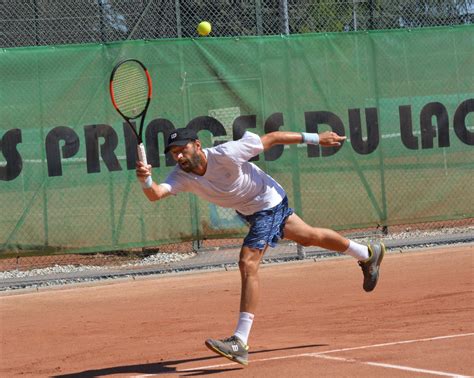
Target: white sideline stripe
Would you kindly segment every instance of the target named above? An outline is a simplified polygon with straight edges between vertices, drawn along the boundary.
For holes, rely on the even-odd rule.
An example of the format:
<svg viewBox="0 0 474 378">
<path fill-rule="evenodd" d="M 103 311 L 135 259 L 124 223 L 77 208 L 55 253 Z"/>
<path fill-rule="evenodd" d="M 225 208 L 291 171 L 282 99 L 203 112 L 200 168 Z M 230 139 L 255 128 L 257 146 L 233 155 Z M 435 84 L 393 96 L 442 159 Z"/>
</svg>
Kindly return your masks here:
<svg viewBox="0 0 474 378">
<path fill-rule="evenodd" d="M 325 356 L 325 354 L 364 349 L 412 343 L 438 340 L 470 336 L 474 336 L 474 333 L 466 333 L 464 334 L 460 334 L 441 336 L 429 338 L 417 339 L 369 345 L 356 347 L 336 349 L 327 351 L 312 353 L 306 353 L 276 357 L 272 357 L 260 359 L 252 360 L 251 363 L 295 358 L 306 357 L 319 357 L 329 359 L 351 362 L 360 362 L 355 360 L 346 358 L 339 357 Z M 207 369 L 226 367 L 236 365 L 237 363 L 232 362 L 230 363 L 204 366 L 179 370 L 178 372 L 184 372 Z M 381 364 L 369 362 L 361 362 L 359 363 L 373 364 L 377 364 L 377 366 L 381 366 L 394 368 L 398 365 Z M 438 375 L 443 374 L 452 377 L 464 377 L 456 374 L 438 372 Z M 134 376 L 137 377 L 146 377 L 146 375 Z M 405 369 L 413 369 L 408 367 L 402 367 Z M 418 372 L 422 372 L 421 368 Z M 428 372 L 429 370 L 424 371 Z"/>
<path fill-rule="evenodd" d="M 429 374 L 435 375 L 446 376 L 454 378 L 468 378 L 468 376 L 459 375 L 454 373 L 443 372 L 423 369 L 413 368 L 404 366 L 388 364 L 369 362 L 365 362 L 365 364 L 370 365 L 396 369 Z"/>
<path fill-rule="evenodd" d="M 332 353 L 348 351 L 355 350 L 380 347 L 396 345 L 413 343 L 431 341 L 454 338 L 470 336 L 474 336 L 474 333 L 466 333 L 464 334 L 459 334 L 442 336 L 427 338 L 401 341 L 385 343 L 363 346 L 347 348 L 338 349 L 326 351 L 321 352 L 311 353 L 311 355 L 318 355 Z"/>
<path fill-rule="evenodd" d="M 382 363 L 370 362 L 359 361 L 349 358 L 334 357 L 330 356 L 320 355 L 313 355 L 314 358 L 319 358 L 333 360 L 341 361 L 345 362 L 356 363 L 373 366 L 388 368 L 401 370 L 434 375 L 445 376 L 453 378 L 468 378 L 468 376 L 459 375 L 454 373 L 445 372 L 416 368 L 406 366 L 389 364 Z"/>
</svg>

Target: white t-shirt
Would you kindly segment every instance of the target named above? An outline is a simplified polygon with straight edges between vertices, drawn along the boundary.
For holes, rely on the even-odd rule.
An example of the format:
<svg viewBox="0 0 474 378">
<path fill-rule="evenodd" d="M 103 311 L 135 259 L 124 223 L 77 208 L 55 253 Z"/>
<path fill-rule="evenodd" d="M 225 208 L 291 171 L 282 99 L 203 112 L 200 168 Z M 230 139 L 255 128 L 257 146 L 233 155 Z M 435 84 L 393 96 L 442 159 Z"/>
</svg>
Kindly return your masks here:
<svg viewBox="0 0 474 378">
<path fill-rule="evenodd" d="M 274 179 L 248 160 L 264 151 L 260 136 L 247 131 L 240 140 L 227 142 L 211 148 L 203 149 L 207 159 L 207 170 L 203 176 L 185 172 L 177 165 L 162 185 L 175 195 L 181 192 L 191 192 L 208 201 L 225 208 L 232 208 L 245 215 L 249 215 L 262 210 L 271 208 L 279 204 L 286 195 L 285 191 Z"/>
</svg>

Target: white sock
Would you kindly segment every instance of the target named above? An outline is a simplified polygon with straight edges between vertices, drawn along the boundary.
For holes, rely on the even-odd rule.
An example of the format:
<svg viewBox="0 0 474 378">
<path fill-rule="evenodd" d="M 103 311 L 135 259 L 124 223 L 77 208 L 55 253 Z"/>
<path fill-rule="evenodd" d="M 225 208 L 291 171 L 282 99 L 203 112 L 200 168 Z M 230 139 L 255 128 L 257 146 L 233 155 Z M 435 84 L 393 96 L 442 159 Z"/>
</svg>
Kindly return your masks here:
<svg viewBox="0 0 474 378">
<path fill-rule="evenodd" d="M 369 254 L 368 247 L 365 245 L 359 244 L 350 240 L 350 243 L 348 248 L 344 253 L 349 255 L 355 258 L 360 261 L 366 260 L 369 258 Z"/>
<path fill-rule="evenodd" d="M 250 313 L 246 312 L 240 312 L 239 316 L 239 320 L 235 331 L 234 334 L 236 336 L 246 344 L 247 344 L 251 328 L 253 323 L 254 315 Z"/>
</svg>

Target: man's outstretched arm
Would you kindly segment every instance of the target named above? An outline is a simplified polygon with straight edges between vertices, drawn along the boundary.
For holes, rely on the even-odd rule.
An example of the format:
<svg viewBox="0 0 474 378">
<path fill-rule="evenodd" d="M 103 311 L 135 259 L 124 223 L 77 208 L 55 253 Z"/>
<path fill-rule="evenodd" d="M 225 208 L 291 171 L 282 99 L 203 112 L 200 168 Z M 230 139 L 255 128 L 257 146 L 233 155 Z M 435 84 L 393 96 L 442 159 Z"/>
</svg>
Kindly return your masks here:
<svg viewBox="0 0 474 378">
<path fill-rule="evenodd" d="M 311 133 L 304 133 L 285 131 L 275 131 L 261 136 L 261 140 L 265 151 L 276 145 L 283 144 L 298 144 L 303 143 L 314 144 L 318 144 L 322 146 L 329 147 L 340 146 L 346 138 L 345 136 L 339 136 L 337 133 L 328 131 L 319 134 Z"/>
<path fill-rule="evenodd" d="M 163 185 L 158 184 L 150 180 L 151 184 L 150 186 L 146 178 L 151 177 L 151 165 L 145 166 L 142 162 L 138 160 L 136 166 L 136 175 L 138 179 L 142 185 L 143 191 L 144 193 L 150 201 L 156 201 L 166 197 L 171 194 L 167 188 Z"/>
</svg>

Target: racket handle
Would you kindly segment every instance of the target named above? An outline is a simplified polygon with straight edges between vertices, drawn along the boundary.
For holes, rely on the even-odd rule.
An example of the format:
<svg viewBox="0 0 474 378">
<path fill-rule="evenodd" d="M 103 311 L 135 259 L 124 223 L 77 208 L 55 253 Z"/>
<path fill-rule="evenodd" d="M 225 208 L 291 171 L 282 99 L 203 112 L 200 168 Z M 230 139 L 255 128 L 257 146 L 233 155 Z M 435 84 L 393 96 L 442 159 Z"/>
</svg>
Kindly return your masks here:
<svg viewBox="0 0 474 378">
<path fill-rule="evenodd" d="M 138 152 L 138 156 L 139 160 L 145 164 L 146 166 L 148 165 L 147 160 L 145 149 L 145 147 L 143 143 L 139 143 L 137 148 Z"/>
<path fill-rule="evenodd" d="M 142 183 L 142 186 L 144 189 L 148 189 L 152 187 L 153 181 L 151 176 L 148 176 L 145 181 L 145 182 Z"/>
<path fill-rule="evenodd" d="M 137 152 L 138 150 L 138 156 L 139 160 L 145 164 L 147 167 L 148 165 L 145 149 L 143 142 L 142 143 L 138 144 Z M 148 189 L 152 187 L 152 183 L 153 183 L 151 176 L 148 176 L 145 181 L 146 182 L 142 183 L 142 187 Z"/>
</svg>

